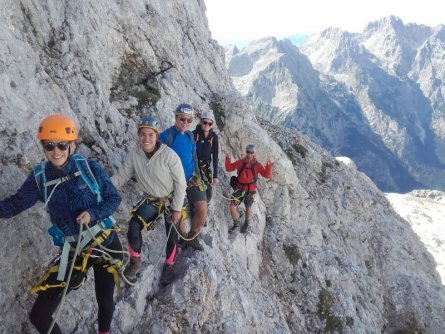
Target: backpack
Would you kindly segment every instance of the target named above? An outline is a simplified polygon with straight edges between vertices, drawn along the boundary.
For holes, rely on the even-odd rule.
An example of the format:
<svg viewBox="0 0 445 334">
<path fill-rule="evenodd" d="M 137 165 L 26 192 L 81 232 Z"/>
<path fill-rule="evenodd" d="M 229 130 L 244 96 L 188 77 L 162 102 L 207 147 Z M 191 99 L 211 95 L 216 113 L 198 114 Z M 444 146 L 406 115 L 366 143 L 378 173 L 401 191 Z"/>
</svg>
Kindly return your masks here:
<svg viewBox="0 0 445 334">
<path fill-rule="evenodd" d="M 167 129 L 168 133 L 168 136 L 166 142 L 167 147 L 171 147 L 175 140 L 177 135 L 177 132 L 173 132 L 171 127 Z M 199 167 L 197 155 L 195 149 L 194 157 L 193 157 L 195 165 L 195 172 L 196 176 L 200 176 L 200 172 Z M 188 130 L 184 132 L 189 138 L 192 143 L 195 143 L 195 141 L 193 133 L 189 130 Z"/>
<path fill-rule="evenodd" d="M 64 177 L 46 182 L 46 176 L 44 171 L 46 163 L 47 162 L 43 161 L 34 167 L 34 174 L 39 190 L 42 195 L 44 199 L 45 207 L 51 195 L 51 193 L 48 197 L 47 188 L 50 186 L 55 185 L 56 188 L 59 184 L 69 180 L 76 177 L 80 175 L 93 193 L 95 193 L 97 198 L 98 203 L 102 201 L 101 193 L 100 188 L 90 168 L 86 158 L 78 154 L 73 154 L 71 158 L 75 160 L 77 171 L 72 174 L 64 176 Z"/>
<path fill-rule="evenodd" d="M 173 143 L 176 138 L 177 134 L 177 132 L 173 132 L 170 127 L 170 129 L 168 129 L 168 137 L 166 141 L 166 145 L 170 147 L 171 147 Z M 191 142 L 195 142 L 193 134 L 190 130 L 188 130 L 184 132 L 186 133 L 189 138 Z"/>
<path fill-rule="evenodd" d="M 238 173 L 238 176 L 232 176 L 229 183 L 231 187 L 235 190 L 238 183 L 242 185 L 247 185 L 256 184 L 258 176 L 254 168 L 255 165 L 259 163 L 255 162 L 252 163 L 250 168 L 247 169 L 250 169 L 252 172 L 253 178 L 252 182 L 246 183 L 241 183 L 238 178 L 241 174 L 246 168 L 247 163 L 245 162 L 243 162 L 243 164 L 241 168 Z"/>
<path fill-rule="evenodd" d="M 211 136 L 211 137 L 209 141 L 210 145 L 210 147 L 213 147 L 213 141 L 214 137 L 212 133 Z M 200 138 L 199 135 L 199 133 L 196 134 L 196 139 L 195 143 L 198 143 Z"/>
</svg>

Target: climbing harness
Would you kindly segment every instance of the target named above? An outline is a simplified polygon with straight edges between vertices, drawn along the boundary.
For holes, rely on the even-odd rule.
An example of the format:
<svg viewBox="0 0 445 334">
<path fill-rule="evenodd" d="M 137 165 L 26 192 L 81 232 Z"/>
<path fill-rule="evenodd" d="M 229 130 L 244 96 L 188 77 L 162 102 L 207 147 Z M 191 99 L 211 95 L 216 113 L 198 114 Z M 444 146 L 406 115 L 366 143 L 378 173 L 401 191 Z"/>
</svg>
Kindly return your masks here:
<svg viewBox="0 0 445 334">
<path fill-rule="evenodd" d="M 206 185 L 205 183 L 199 175 L 193 174 L 193 175 L 187 182 L 187 188 L 194 187 L 192 186 L 197 186 L 201 192 L 206 190 Z"/>
<path fill-rule="evenodd" d="M 111 257 L 110 253 L 122 253 L 129 258 L 130 256 L 129 252 L 125 251 L 112 250 L 102 245 L 103 241 L 100 240 L 101 237 L 97 238 L 91 228 L 86 225 L 87 231 L 83 231 L 83 224 L 81 224 L 79 234 L 84 235 L 84 232 L 88 232 L 94 241 L 93 245 L 97 245 L 100 249 L 91 247 L 88 253 L 91 258 L 95 257 L 96 258 L 102 257 L 109 266 L 104 267 L 113 277 L 116 286 L 118 290 L 117 292 L 118 298 L 122 294 L 119 282 L 119 274 L 125 282 L 131 285 L 132 283 L 127 280 L 123 274 L 125 266 L 122 260 Z M 81 247 L 81 238 L 78 238 L 73 257 L 72 258 L 70 267 L 66 281 L 61 282 L 60 285 L 47 287 L 45 288 L 58 287 L 64 287 L 64 289 L 57 309 L 53 317 L 53 320 L 47 334 L 51 333 L 51 331 L 57 320 L 58 315 L 64 302 L 68 289 L 71 284 L 72 274 L 74 269 L 84 271 L 87 264 L 87 260 L 84 256 L 80 266 L 75 264 L 80 253 L 84 252 Z M 80 288 L 86 280 L 86 274 L 79 284 L 70 288 L 76 289 Z M 101 253 L 101 255 L 94 255 L 93 251 Z M 40 289 L 41 292 L 47 289 Z M 50 272 L 55 272 L 54 270 L 50 270 Z"/>
<path fill-rule="evenodd" d="M 199 161 L 198 163 L 200 170 L 201 179 L 206 183 L 211 184 L 213 183 L 213 173 L 209 166 L 208 162 Z"/>
<path fill-rule="evenodd" d="M 112 230 L 108 230 L 97 237 L 95 236 L 94 231 L 97 229 L 90 228 L 78 234 L 82 237 L 77 239 L 76 244 L 79 243 L 81 251 L 76 256 L 72 255 L 75 249 L 67 241 L 68 247 L 64 247 L 62 251 L 49 265 L 44 273 L 30 291 L 29 293 L 32 294 L 37 293 L 41 291 L 45 291 L 50 288 L 62 287 L 66 286 L 64 281 L 67 267 L 69 263 L 75 263 L 74 269 L 78 272 L 79 275 L 86 277 L 87 266 L 89 258 L 95 257 L 93 253 L 97 246 L 100 246 L 108 237 L 111 234 Z M 53 273 L 58 273 L 57 277 L 55 282 L 49 282 L 48 279 Z M 73 287 L 72 285 L 73 290 L 82 287 L 84 279 Z M 93 240 L 93 242 L 86 247 L 82 247 L 86 240 Z M 90 236 L 86 236 L 89 232 Z"/>
<path fill-rule="evenodd" d="M 68 275 L 62 295 L 62 296 L 56 311 L 53 316 L 53 319 L 49 328 L 46 334 L 50 334 L 57 320 L 57 318 L 62 306 L 69 287 L 69 285 L 74 267 L 75 260 L 79 252 L 80 248 L 80 243 L 81 239 L 79 238 L 77 242 L 75 250 L 73 259 L 69 270 Z M 82 233 L 83 226 L 82 225 L 84 224 L 81 224 L 80 229 L 80 233 Z"/>
<path fill-rule="evenodd" d="M 182 236 L 178 229 L 176 225 L 180 226 L 181 222 L 187 220 L 187 211 L 185 205 L 181 209 L 181 217 L 179 221 L 175 223 L 171 222 L 171 215 L 170 206 L 168 205 L 169 201 L 173 198 L 173 193 L 168 196 L 163 198 L 154 198 L 147 196 L 142 199 L 131 209 L 130 213 L 140 221 L 143 225 L 145 230 L 151 230 L 155 229 L 162 218 L 160 213 L 164 212 L 164 218 L 170 220 L 170 227 L 167 234 L 166 241 L 159 255 L 157 260 L 150 273 L 146 277 L 143 281 L 139 281 L 139 283 L 143 282 L 154 273 L 167 247 L 167 244 L 173 229 L 173 227 L 178 234 L 178 237 L 186 240 L 190 240 Z M 137 213 L 137 209 L 144 204 L 149 204 L 154 206 L 157 208 L 158 212 L 155 219 L 147 222 L 144 218 Z M 130 286 L 134 286 L 138 283 L 129 281 L 125 276 L 123 272 L 123 268 L 122 273 L 123 280 Z M 126 267 L 128 263 L 130 258 L 129 257 L 124 266 Z"/>
<path fill-rule="evenodd" d="M 165 210 L 167 203 L 173 196 L 171 193 L 168 197 L 162 198 L 152 198 L 148 196 L 144 197 L 137 203 L 132 208 L 129 213 L 134 217 L 142 224 L 145 231 L 152 230 L 157 226 L 160 221 L 161 217 L 160 218 L 161 213 Z M 147 222 L 145 218 L 138 213 L 138 209 L 143 205 L 151 205 L 157 209 L 157 214 L 155 219 Z"/>
<path fill-rule="evenodd" d="M 210 143 L 210 147 L 214 146 L 213 145 L 213 141 L 214 137 L 212 134 L 211 137 L 209 141 L 208 142 Z M 200 140 L 199 133 L 196 134 L 196 139 L 195 143 L 196 143 Z M 205 138 L 205 136 L 203 140 L 204 142 Z"/>
<path fill-rule="evenodd" d="M 111 216 L 102 220 L 92 227 L 82 232 L 77 236 L 66 236 L 54 223 L 48 230 L 56 246 L 62 247 L 61 255 L 52 263 L 40 281 L 45 282 L 44 278 L 57 269 L 57 280 L 62 282 L 62 283 L 43 286 L 36 285 L 31 291 L 33 293 L 53 287 L 60 287 L 63 282 L 65 277 L 67 266 L 70 259 L 70 254 L 73 250 L 72 245 L 76 242 L 79 244 L 83 258 L 81 266 L 78 270 L 85 271 L 88 260 L 94 247 L 101 245 L 108 237 L 115 228 L 115 219 Z M 89 166 L 87 159 L 82 156 L 74 153 L 71 158 L 74 159 L 77 170 L 76 172 L 54 180 L 46 181 L 45 168 L 46 163 L 43 161 L 34 167 L 34 174 L 39 190 L 43 197 L 46 209 L 56 188 L 61 184 L 76 177 L 81 176 L 84 181 L 95 195 L 98 203 L 102 201 L 102 198 L 99 185 L 96 180 Z M 48 188 L 52 186 L 54 187 L 48 196 Z M 76 257 L 71 258 L 72 263 L 76 262 Z"/>
</svg>

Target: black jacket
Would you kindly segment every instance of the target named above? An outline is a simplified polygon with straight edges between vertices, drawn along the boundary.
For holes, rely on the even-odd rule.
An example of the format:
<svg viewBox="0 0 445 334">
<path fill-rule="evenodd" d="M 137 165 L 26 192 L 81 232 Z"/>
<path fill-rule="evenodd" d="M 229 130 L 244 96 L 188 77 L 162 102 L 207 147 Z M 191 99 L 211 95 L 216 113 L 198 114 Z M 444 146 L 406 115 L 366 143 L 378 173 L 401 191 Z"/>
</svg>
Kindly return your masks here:
<svg viewBox="0 0 445 334">
<path fill-rule="evenodd" d="M 219 150 L 218 137 L 211 127 L 209 134 L 206 138 L 200 124 L 198 124 L 193 132 L 196 144 L 197 150 L 197 156 L 199 165 L 205 164 L 210 167 L 213 161 L 213 178 L 218 178 L 218 158 Z"/>
</svg>

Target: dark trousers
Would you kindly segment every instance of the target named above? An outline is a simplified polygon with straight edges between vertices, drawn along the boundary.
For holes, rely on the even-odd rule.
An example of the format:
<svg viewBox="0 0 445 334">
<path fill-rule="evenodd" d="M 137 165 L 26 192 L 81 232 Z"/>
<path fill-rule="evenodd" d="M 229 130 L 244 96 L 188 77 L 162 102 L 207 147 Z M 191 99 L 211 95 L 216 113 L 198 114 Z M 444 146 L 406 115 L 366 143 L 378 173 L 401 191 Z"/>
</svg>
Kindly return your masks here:
<svg viewBox="0 0 445 334">
<path fill-rule="evenodd" d="M 99 331 L 109 331 L 114 311 L 114 301 L 113 299 L 115 284 L 113 277 L 104 266 L 104 262 L 89 258 L 88 268 L 92 266 L 94 272 L 95 292 L 98 305 L 98 325 Z M 38 296 L 33 306 L 29 316 L 31 322 L 40 333 L 47 333 L 52 321 L 52 316 L 60 303 L 62 298 L 63 288 L 52 288 L 38 293 Z M 112 242 L 105 247 L 114 250 L 121 251 L 122 247 L 117 234 L 113 233 L 109 236 L 113 238 Z M 71 282 L 78 281 L 82 279 L 79 275 L 87 275 L 78 271 L 73 271 Z M 58 334 L 63 332 L 56 322 L 51 332 Z M 122 259 L 122 254 L 109 253 L 113 258 Z M 54 280 L 57 276 L 57 272 L 50 275 L 46 281 Z M 67 294 L 73 290 L 73 288 L 68 288 Z"/>
<path fill-rule="evenodd" d="M 143 223 L 139 220 L 138 215 L 148 224 L 152 223 L 164 210 L 163 207 L 160 211 L 158 207 L 157 207 L 151 203 L 142 203 L 137 209 L 135 213 L 138 216 L 133 215 L 130 221 L 127 234 L 128 242 L 132 249 L 141 254 L 142 244 L 142 234 L 141 232 L 144 227 Z M 171 226 L 171 230 L 170 235 L 167 241 L 166 252 L 166 258 L 169 258 L 174 250 L 178 242 L 179 238 L 178 234 L 175 229 L 171 225 L 171 217 L 166 215 L 165 216 L 165 227 L 167 236 Z"/>
</svg>

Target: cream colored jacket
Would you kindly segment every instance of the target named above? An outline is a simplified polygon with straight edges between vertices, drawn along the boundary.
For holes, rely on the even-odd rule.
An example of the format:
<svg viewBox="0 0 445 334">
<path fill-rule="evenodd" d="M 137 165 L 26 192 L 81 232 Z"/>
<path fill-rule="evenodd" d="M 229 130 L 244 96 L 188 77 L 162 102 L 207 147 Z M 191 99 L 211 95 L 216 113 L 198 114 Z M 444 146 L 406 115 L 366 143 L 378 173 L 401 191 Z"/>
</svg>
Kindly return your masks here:
<svg viewBox="0 0 445 334">
<path fill-rule="evenodd" d="M 184 172 L 179 156 L 171 148 L 164 144 L 162 144 L 155 154 L 149 160 L 146 156 L 139 144 L 128 154 L 123 165 L 116 175 L 111 178 L 114 185 L 119 188 L 134 176 L 141 191 L 150 197 L 161 198 L 166 197 L 173 192 L 171 209 L 177 211 L 181 211 L 186 193 L 186 184 Z"/>
</svg>

